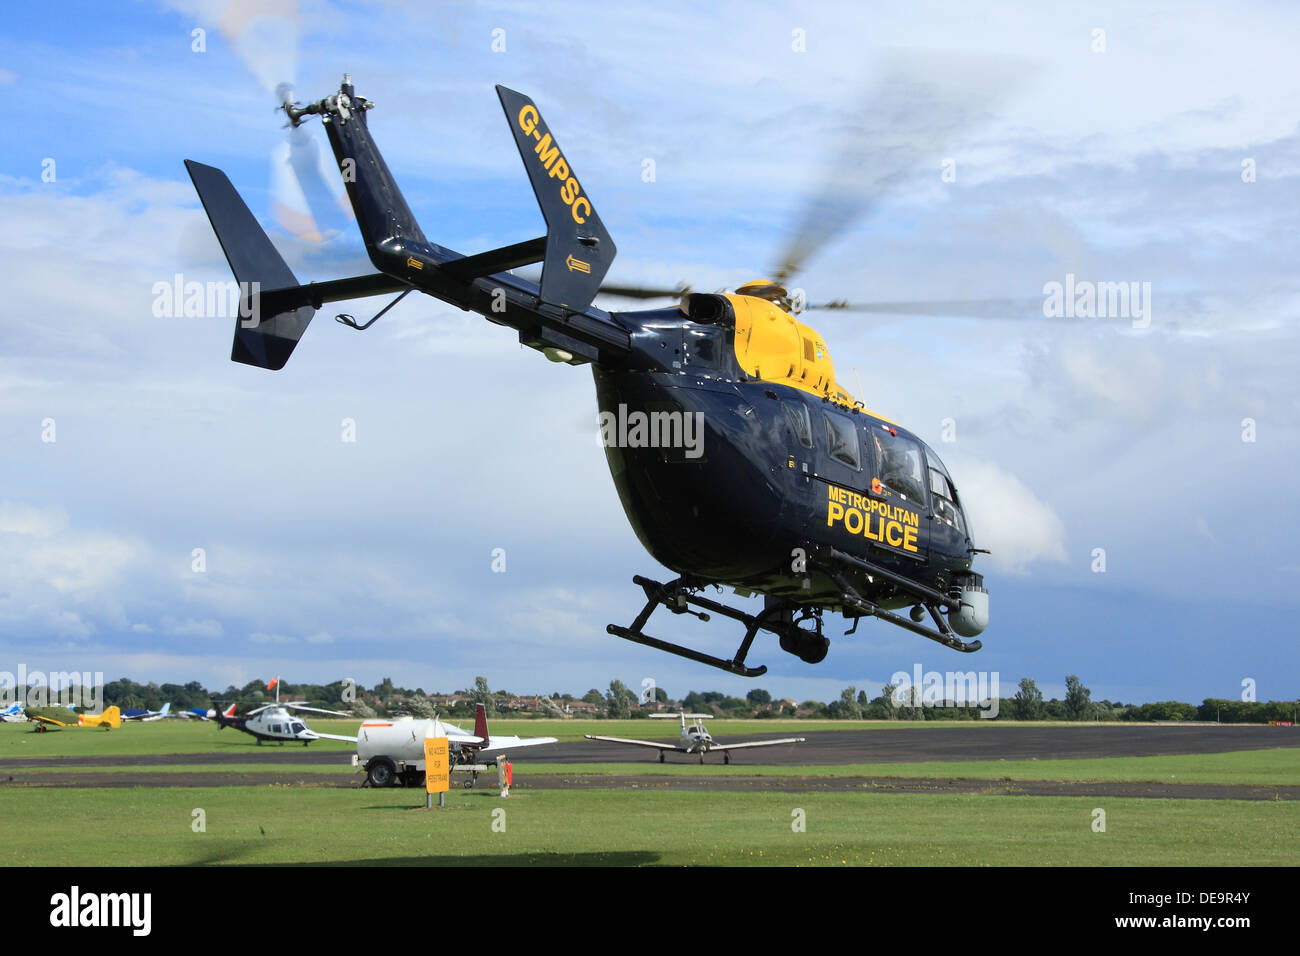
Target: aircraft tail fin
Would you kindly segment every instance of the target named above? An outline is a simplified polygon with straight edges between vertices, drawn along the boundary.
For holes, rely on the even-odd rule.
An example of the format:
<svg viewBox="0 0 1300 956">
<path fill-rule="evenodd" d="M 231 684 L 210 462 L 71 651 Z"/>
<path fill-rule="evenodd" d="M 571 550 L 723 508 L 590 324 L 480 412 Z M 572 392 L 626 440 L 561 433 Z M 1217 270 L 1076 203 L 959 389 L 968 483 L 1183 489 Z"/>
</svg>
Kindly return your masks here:
<svg viewBox="0 0 1300 956">
<path fill-rule="evenodd" d="M 474 734 L 483 740 L 486 744 L 489 740 L 488 726 L 485 705 L 482 703 L 477 703 L 475 711 L 475 723 Z"/>
<path fill-rule="evenodd" d="M 496 89 L 547 226 L 540 295 L 544 302 L 574 311 L 585 311 L 595 297 L 617 251 L 611 237 L 594 209 L 592 202 L 531 99 L 499 84 Z"/>
<path fill-rule="evenodd" d="M 292 304 L 273 314 L 263 315 L 261 293 L 298 287 L 298 281 L 223 171 L 187 159 L 185 165 L 240 288 L 239 309 L 231 357 L 233 361 L 273 370 L 283 368 L 316 312 L 310 305 Z"/>
</svg>

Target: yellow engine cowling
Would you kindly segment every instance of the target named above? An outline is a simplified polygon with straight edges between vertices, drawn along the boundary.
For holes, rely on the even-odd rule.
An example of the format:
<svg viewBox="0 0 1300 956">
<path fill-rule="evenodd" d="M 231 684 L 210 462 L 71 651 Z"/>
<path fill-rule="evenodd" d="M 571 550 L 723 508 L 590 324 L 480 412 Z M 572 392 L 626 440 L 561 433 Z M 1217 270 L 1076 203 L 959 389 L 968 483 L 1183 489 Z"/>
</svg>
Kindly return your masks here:
<svg viewBox="0 0 1300 956">
<path fill-rule="evenodd" d="M 749 295 L 726 295 L 735 312 L 735 351 L 740 366 L 748 374 L 765 381 L 789 385 L 849 406 L 855 404 L 851 395 L 836 383 L 833 364 L 827 346 L 819 334 L 771 301 Z"/>
</svg>

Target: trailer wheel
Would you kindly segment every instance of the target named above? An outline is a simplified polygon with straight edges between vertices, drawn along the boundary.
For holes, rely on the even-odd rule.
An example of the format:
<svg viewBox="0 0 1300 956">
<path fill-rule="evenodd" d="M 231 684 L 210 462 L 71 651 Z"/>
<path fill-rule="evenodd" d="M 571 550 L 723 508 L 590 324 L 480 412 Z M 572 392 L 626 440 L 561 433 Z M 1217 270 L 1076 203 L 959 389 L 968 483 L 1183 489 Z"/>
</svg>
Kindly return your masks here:
<svg viewBox="0 0 1300 956">
<path fill-rule="evenodd" d="M 385 757 L 376 757 L 367 766 L 367 780 L 371 786 L 379 788 L 391 786 L 396 776 L 396 767 L 390 759 Z"/>
</svg>

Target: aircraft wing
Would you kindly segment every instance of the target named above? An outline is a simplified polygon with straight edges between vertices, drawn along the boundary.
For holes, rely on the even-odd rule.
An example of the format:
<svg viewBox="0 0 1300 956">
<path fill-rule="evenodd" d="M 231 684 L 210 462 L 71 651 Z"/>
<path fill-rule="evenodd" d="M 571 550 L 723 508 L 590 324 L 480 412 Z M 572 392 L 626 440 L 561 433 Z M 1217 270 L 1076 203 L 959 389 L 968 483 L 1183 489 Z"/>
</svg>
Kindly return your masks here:
<svg viewBox="0 0 1300 956">
<path fill-rule="evenodd" d="M 322 733 L 312 730 L 308 730 L 314 739 L 327 739 L 353 743 L 357 743 L 357 737 Z"/>
<path fill-rule="evenodd" d="M 29 715 L 28 720 L 35 722 L 53 725 L 60 727 L 68 727 L 73 725 L 49 717 L 38 715 Z"/>
<path fill-rule="evenodd" d="M 509 737 L 491 736 L 487 746 L 482 747 L 480 752 L 487 752 L 553 743 L 557 743 L 557 738 L 549 737 L 522 738 L 515 736 Z"/>
<path fill-rule="evenodd" d="M 684 753 L 688 752 L 685 748 L 672 744 L 631 739 L 592 735 L 584 735 L 587 739 L 591 739 L 628 745 L 632 745 L 666 751 L 680 752 Z"/>
<path fill-rule="evenodd" d="M 721 745 L 716 744 L 709 747 L 709 752 L 772 746 L 805 742 L 806 738 L 786 738 L 782 739 L 745 742 Z"/>
</svg>

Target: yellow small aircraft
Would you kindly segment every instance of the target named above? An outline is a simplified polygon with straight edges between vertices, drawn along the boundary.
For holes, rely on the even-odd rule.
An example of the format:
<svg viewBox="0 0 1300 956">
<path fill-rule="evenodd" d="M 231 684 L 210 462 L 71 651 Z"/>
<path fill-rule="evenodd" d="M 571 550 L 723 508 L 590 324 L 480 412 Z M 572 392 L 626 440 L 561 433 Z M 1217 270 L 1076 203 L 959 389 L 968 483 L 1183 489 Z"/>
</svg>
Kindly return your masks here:
<svg viewBox="0 0 1300 956">
<path fill-rule="evenodd" d="M 102 713 L 94 715 L 84 714 L 78 716 L 75 724 L 39 714 L 30 714 L 28 718 L 37 723 L 37 732 L 44 732 L 50 726 L 55 726 L 60 728 L 73 726 L 88 727 L 102 727 L 106 729 L 116 729 L 121 727 L 121 715 L 118 706 L 112 706 L 105 709 Z"/>
</svg>

